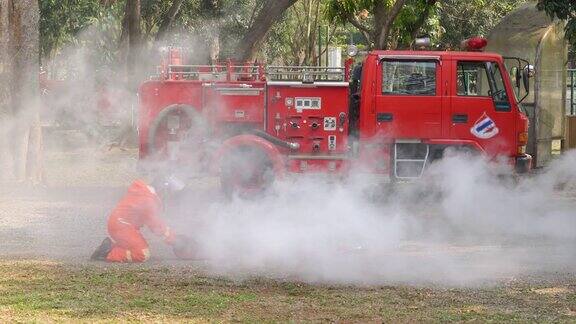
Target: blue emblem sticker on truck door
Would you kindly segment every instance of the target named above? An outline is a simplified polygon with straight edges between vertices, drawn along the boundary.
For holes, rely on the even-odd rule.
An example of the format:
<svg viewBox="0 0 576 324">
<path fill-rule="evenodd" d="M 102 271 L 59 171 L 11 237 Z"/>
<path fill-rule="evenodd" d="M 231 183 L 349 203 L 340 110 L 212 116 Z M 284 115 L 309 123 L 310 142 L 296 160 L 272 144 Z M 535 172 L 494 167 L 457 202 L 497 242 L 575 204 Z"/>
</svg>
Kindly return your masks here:
<svg viewBox="0 0 576 324">
<path fill-rule="evenodd" d="M 482 139 L 487 139 L 491 138 L 495 136 L 500 132 L 495 122 L 484 112 L 482 116 L 478 119 L 471 129 L 471 133 L 475 136 Z"/>
</svg>

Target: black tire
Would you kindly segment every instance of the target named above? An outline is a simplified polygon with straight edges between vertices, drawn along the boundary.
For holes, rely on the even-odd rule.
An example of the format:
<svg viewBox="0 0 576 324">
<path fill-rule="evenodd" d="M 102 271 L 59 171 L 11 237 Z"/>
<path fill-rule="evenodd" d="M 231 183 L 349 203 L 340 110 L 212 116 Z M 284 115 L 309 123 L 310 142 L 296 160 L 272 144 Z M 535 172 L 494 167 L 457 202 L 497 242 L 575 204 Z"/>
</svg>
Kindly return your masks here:
<svg viewBox="0 0 576 324">
<path fill-rule="evenodd" d="M 275 175 L 272 161 L 262 149 L 252 146 L 244 145 L 233 149 L 224 156 L 221 162 L 221 170 L 220 179 L 221 189 L 225 197 L 230 198 L 237 196 L 241 198 L 253 198 L 258 197 L 268 192 L 275 180 Z"/>
<path fill-rule="evenodd" d="M 175 104 L 162 109 L 150 125 L 148 131 L 147 145 L 148 149 L 148 154 L 151 156 L 158 154 L 161 149 L 157 144 L 157 140 L 158 132 L 163 124 L 171 114 L 177 114 L 181 112 L 191 121 L 191 125 L 190 129 L 194 127 L 201 128 L 201 135 L 207 139 L 210 135 L 210 130 L 206 122 L 200 113 L 194 107 L 183 104 Z M 202 141 L 205 139 L 198 139 L 198 141 Z"/>
</svg>

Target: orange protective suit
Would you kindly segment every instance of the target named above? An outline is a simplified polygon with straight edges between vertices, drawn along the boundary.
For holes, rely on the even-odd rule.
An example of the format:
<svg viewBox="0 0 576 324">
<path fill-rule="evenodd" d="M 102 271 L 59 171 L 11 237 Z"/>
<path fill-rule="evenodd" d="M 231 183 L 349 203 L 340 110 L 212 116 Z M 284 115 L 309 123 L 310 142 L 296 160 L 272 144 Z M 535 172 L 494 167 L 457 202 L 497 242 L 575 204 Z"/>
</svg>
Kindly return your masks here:
<svg viewBox="0 0 576 324">
<path fill-rule="evenodd" d="M 136 180 L 130 187 L 125 195 L 112 212 L 108 220 L 108 231 L 109 235 L 112 240 L 112 248 L 108 254 L 106 259 L 110 262 L 143 262 L 149 259 L 150 255 L 148 244 L 140 232 L 140 230 L 143 226 L 147 226 L 153 233 L 159 236 L 163 236 L 166 243 L 173 244 L 175 237 L 171 230 L 160 217 L 162 208 L 161 201 L 153 188 L 147 185 L 144 181 Z"/>
</svg>

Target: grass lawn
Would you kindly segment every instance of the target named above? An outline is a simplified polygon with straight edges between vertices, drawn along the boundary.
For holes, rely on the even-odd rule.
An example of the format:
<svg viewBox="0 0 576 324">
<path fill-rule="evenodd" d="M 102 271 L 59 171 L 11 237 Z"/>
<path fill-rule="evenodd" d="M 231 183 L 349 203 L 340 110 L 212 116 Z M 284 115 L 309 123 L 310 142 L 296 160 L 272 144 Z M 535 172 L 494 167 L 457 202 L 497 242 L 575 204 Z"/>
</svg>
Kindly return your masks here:
<svg viewBox="0 0 576 324">
<path fill-rule="evenodd" d="M 495 287 L 470 289 L 430 288 L 419 288 L 403 286 L 388 286 L 373 288 L 364 288 L 340 286 L 313 285 L 257 279 L 238 282 L 201 275 L 185 267 L 158 267 L 126 265 L 74 265 L 40 261 L 0 261 L 0 322 L 93 321 L 113 322 L 122 321 L 172 322 L 176 321 L 199 322 L 243 321 L 247 322 L 324 321 L 384 322 L 413 321 L 476 321 L 515 322 L 537 321 L 541 322 L 576 321 L 576 277 L 552 282 L 543 280 L 538 283 L 516 282 Z"/>
</svg>

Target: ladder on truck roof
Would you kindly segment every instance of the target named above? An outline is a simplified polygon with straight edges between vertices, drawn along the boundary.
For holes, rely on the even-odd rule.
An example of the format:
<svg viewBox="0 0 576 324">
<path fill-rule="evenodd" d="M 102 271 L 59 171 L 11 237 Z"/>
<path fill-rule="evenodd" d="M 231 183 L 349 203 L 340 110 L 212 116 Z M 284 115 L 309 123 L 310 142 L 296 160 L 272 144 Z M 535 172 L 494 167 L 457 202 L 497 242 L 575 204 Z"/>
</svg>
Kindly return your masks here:
<svg viewBox="0 0 576 324">
<path fill-rule="evenodd" d="M 325 81 L 341 82 L 346 81 L 345 67 L 335 67 L 313 66 L 270 66 L 266 68 L 266 76 L 269 81 L 300 81 L 304 82 Z"/>
<path fill-rule="evenodd" d="M 166 80 L 188 80 L 211 81 L 292 81 L 310 82 L 321 81 L 341 82 L 346 81 L 346 67 L 299 66 L 272 66 L 264 67 L 263 65 L 251 64 L 241 65 L 221 64 L 219 65 L 168 65 L 164 67 L 159 66 L 157 70 L 157 75 L 151 79 Z"/>
<path fill-rule="evenodd" d="M 184 80 L 217 81 L 254 81 L 263 80 L 264 76 L 264 69 L 262 65 L 233 65 L 229 64 L 223 65 L 174 65 L 172 64 L 165 67 L 159 66 L 157 70 L 157 74 L 153 79 Z"/>
</svg>

